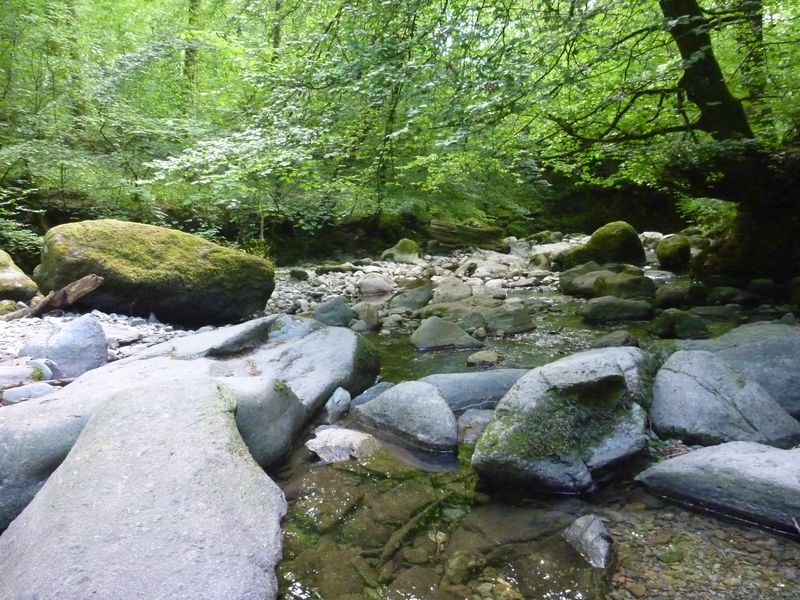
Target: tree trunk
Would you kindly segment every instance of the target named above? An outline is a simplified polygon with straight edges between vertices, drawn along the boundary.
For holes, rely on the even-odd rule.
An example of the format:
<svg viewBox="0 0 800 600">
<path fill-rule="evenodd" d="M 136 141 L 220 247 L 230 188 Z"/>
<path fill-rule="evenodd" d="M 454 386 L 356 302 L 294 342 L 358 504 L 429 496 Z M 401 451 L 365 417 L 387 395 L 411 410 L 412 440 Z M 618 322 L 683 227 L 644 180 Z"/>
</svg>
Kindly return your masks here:
<svg viewBox="0 0 800 600">
<path fill-rule="evenodd" d="M 712 48 L 710 33 L 710 24 L 696 0 L 659 0 L 661 9 L 668 22 L 668 30 L 677 46 L 684 63 L 684 73 L 679 82 L 679 86 L 685 91 L 687 98 L 700 109 L 699 128 L 708 133 L 717 141 L 729 140 L 739 138 L 752 139 L 754 136 L 741 102 L 730 93 L 718 62 Z"/>
<path fill-rule="evenodd" d="M 194 91 L 197 81 L 198 48 L 194 39 L 188 39 L 186 47 L 184 51 L 184 59 L 183 72 L 190 91 Z M 188 9 L 188 28 L 193 31 L 199 28 L 201 15 L 201 0 L 189 0 Z"/>
</svg>

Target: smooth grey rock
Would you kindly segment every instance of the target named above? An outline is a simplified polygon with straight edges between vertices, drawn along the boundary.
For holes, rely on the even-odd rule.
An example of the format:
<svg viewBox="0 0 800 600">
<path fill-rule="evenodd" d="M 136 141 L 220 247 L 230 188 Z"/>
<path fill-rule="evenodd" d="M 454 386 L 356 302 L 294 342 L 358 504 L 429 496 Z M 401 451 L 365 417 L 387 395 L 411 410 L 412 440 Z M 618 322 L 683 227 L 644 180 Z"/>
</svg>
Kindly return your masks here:
<svg viewBox="0 0 800 600">
<path fill-rule="evenodd" d="M 458 443 L 463 444 L 473 445 L 475 444 L 485 428 L 492 419 L 494 412 L 493 410 L 479 409 L 469 409 L 457 418 L 458 436 Z"/>
<path fill-rule="evenodd" d="M 778 322 L 763 322 L 743 325 L 713 340 L 680 342 L 680 347 L 687 349 L 702 349 L 714 352 L 742 372 L 750 379 L 760 384 L 785 410 L 794 416 L 800 417 L 800 369 L 797 364 L 800 353 L 800 327 Z"/>
<path fill-rule="evenodd" d="M 649 302 L 642 300 L 634 300 L 617 298 L 612 296 L 603 296 L 588 301 L 579 311 L 581 315 L 587 322 L 594 323 L 617 321 L 625 321 L 646 320 L 651 316 L 653 308 Z"/>
<path fill-rule="evenodd" d="M 418 350 L 428 350 L 452 347 L 462 349 L 483 347 L 483 343 L 470 336 L 456 324 L 435 316 L 425 318 L 410 337 L 410 343 Z"/>
<path fill-rule="evenodd" d="M 693 313 L 674 308 L 670 308 L 663 311 L 648 327 L 648 331 L 657 337 L 662 338 L 691 339 L 706 339 L 710 337 L 710 332 L 704 320 L 699 316 Z"/>
<path fill-rule="evenodd" d="M 39 367 L 36 367 L 29 363 L 27 364 L 5 365 L 0 365 L 0 387 L 6 387 L 10 385 L 18 385 L 36 381 L 38 379 L 47 379 L 45 371 Z"/>
<path fill-rule="evenodd" d="M 346 415 L 350 408 L 351 402 L 351 397 L 349 392 L 342 388 L 337 388 L 323 407 L 321 419 L 324 424 L 332 424 L 340 420 Z"/>
<path fill-rule="evenodd" d="M 687 501 L 691 504 L 796 533 L 796 519 L 800 512 L 800 448 L 783 450 L 750 442 L 731 442 L 701 449 L 657 463 L 638 475 L 636 479 L 655 493 Z"/>
<path fill-rule="evenodd" d="M 652 298 L 655 292 L 655 284 L 651 279 L 638 272 L 634 273 L 630 272 L 604 274 L 596 278 L 593 285 L 593 296 L 597 297 L 608 296 L 630 299 L 647 299 Z"/>
<path fill-rule="evenodd" d="M 392 281 L 388 278 L 382 275 L 374 274 L 367 274 L 356 284 L 362 296 L 375 296 L 391 294 L 394 291 L 395 287 Z"/>
<path fill-rule="evenodd" d="M 592 567 L 603 569 L 609 568 L 613 565 L 614 559 L 613 539 L 599 517 L 595 515 L 585 515 L 575 520 L 563 533 L 564 538 L 571 544 Z"/>
<path fill-rule="evenodd" d="M 789 415 L 762 387 L 748 378 L 719 356 L 706 351 L 678 351 L 671 356 L 657 374 L 653 386 L 653 399 L 650 408 L 650 416 L 654 429 L 662 436 L 677 437 L 690 444 L 710 445 L 731 441 L 750 441 L 782 447 L 789 447 L 800 442 L 800 423 Z"/>
<path fill-rule="evenodd" d="M 355 394 L 367 388 L 374 380 L 379 370 L 379 358 L 366 341 L 348 329 L 327 327 L 310 319 L 284 317 L 262 319 L 231 327 L 171 340 L 136 355 L 87 372 L 70 385 L 47 397 L 5 407 L 0 412 L 0 531 L 4 528 L 30 501 L 53 470 L 62 462 L 90 417 L 106 399 L 120 391 L 184 380 L 188 385 L 196 379 L 213 377 L 239 395 L 237 422 L 248 446 L 264 467 L 283 456 L 291 439 L 339 386 Z"/>
<path fill-rule="evenodd" d="M 314 438 L 305 443 L 306 448 L 317 455 L 321 461 L 326 463 L 347 461 L 351 458 L 363 459 L 370 456 L 379 450 L 380 444 L 372 435 L 354 430 L 335 427 L 320 427 L 314 430 Z"/>
<path fill-rule="evenodd" d="M 490 350 L 482 350 L 468 356 L 466 362 L 467 366 L 494 366 L 503 360 L 502 356 L 495 352 Z"/>
<path fill-rule="evenodd" d="M 567 242 L 557 242 L 546 244 L 540 244 L 532 247 L 530 253 L 530 265 L 549 270 L 557 270 L 561 264 L 564 254 L 569 250 L 575 247 L 575 245 Z"/>
<path fill-rule="evenodd" d="M 379 430 L 385 430 L 408 442 L 428 450 L 441 451 L 452 451 L 457 444 L 457 425 L 453 412 L 434 386 L 423 382 L 416 381 L 397 384 L 371 401 L 353 408 L 352 413 L 358 422 Z"/>
<path fill-rule="evenodd" d="M 592 274 L 600 274 L 611 273 L 611 271 L 606 271 L 597 263 L 592 261 L 564 271 L 559 274 L 559 286 L 562 293 L 572 295 L 591 296 L 593 292 L 594 281 L 596 277 L 592 277 L 584 281 L 576 281 L 581 277 Z"/>
<path fill-rule="evenodd" d="M 32 598 L 75 599 L 92 597 L 101 598 L 242 599 L 275 598 L 278 592 L 274 568 L 281 556 L 280 522 L 287 509 L 282 493 L 250 456 L 235 426 L 236 403 L 231 393 L 215 381 L 205 378 L 186 383 L 145 385 L 113 395 L 98 410 L 61 467 L 51 477 L 30 504 L 0 537 L 0 599 Z"/>
<path fill-rule="evenodd" d="M 411 311 L 417 310 L 427 305 L 431 300 L 433 296 L 433 284 L 428 280 L 418 280 L 399 291 L 390 299 L 389 304 L 391 308 L 412 310 Z"/>
<path fill-rule="evenodd" d="M 512 305 L 512 304 L 505 303 L 495 308 L 489 308 L 483 311 L 482 314 L 485 320 L 487 330 L 493 333 L 502 332 L 507 335 L 525 332 L 535 329 L 535 325 L 531 319 L 527 309 L 521 304 Z"/>
<path fill-rule="evenodd" d="M 472 296 L 472 289 L 469 285 L 454 277 L 450 277 L 442 280 L 436 283 L 433 289 L 432 295 L 431 304 L 448 303 L 460 301 Z"/>
<path fill-rule="evenodd" d="M 601 348 L 627 346 L 636 347 L 640 346 L 639 340 L 627 331 L 623 330 L 616 330 L 593 341 L 591 345 L 592 348 Z"/>
<path fill-rule="evenodd" d="M 493 409 L 510 388 L 524 375 L 530 371 L 526 369 L 498 369 L 479 372 L 436 374 L 423 377 L 419 381 L 434 385 L 453 411 L 457 413 L 472 409 Z"/>
<path fill-rule="evenodd" d="M 352 399 L 350 404 L 351 408 L 368 402 L 395 385 L 394 383 L 383 381 L 370 387 Z"/>
<path fill-rule="evenodd" d="M 643 450 L 646 444 L 645 413 L 636 403 L 645 399 L 651 362 L 650 357 L 640 349 L 627 347 L 599 349 L 578 353 L 535 369 L 519 379 L 497 405 L 494 418 L 480 436 L 471 463 L 480 476 L 504 485 L 520 485 L 547 492 L 576 493 L 587 491 L 597 486 L 597 477 L 605 477 L 611 468 Z"/>
<path fill-rule="evenodd" d="M 30 357 L 36 359 L 47 358 L 56 362 L 65 377 L 76 377 L 87 371 L 103 365 L 108 361 L 108 344 L 103 329 L 94 317 L 90 315 L 85 315 L 77 319 L 68 322 L 54 332 L 33 339 L 23 346 L 19 353 L 21 357 Z"/>
<path fill-rule="evenodd" d="M 359 318 L 357 313 L 353 309 L 348 306 L 344 296 L 336 296 L 319 305 L 314 312 L 314 318 L 324 324 L 330 326 L 347 327 L 351 320 Z"/>
<path fill-rule="evenodd" d="M 44 396 L 60 389 L 44 382 L 36 382 L 15 388 L 3 390 L 2 395 L 2 399 L 9 404 L 14 404 L 26 400 Z"/>
</svg>

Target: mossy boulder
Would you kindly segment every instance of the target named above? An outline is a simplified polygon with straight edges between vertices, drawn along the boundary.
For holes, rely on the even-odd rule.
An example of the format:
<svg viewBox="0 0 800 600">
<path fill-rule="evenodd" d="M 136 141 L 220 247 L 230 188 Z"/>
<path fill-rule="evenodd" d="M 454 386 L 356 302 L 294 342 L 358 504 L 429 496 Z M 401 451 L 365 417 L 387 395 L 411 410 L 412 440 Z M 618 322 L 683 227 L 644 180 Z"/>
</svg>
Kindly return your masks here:
<svg viewBox="0 0 800 600">
<path fill-rule="evenodd" d="M 28 301 L 38 292 L 36 283 L 23 272 L 13 261 L 10 255 L 4 251 L 0 249 L 0 299 Z"/>
<path fill-rule="evenodd" d="M 101 287 L 80 302 L 83 307 L 143 316 L 153 313 L 162 320 L 188 326 L 231 323 L 241 321 L 262 310 L 274 287 L 274 267 L 268 260 L 217 245 L 200 237 L 175 230 L 149 225 L 113 220 L 94 220 L 61 225 L 48 231 L 45 237 L 41 263 L 34 273 L 34 278 L 44 293 L 60 288 L 90 273 L 102 276 L 105 280 Z"/>
<path fill-rule="evenodd" d="M 673 308 L 668 308 L 661 313 L 649 326 L 648 331 L 657 337 L 662 338 L 693 339 L 706 339 L 710 337 L 710 332 L 704 320 L 699 315 Z"/>
<path fill-rule="evenodd" d="M 381 255 L 381 260 L 386 260 L 401 263 L 415 264 L 419 262 L 422 251 L 419 245 L 413 240 L 406 238 L 402 238 L 391 248 L 384 251 Z"/>
<path fill-rule="evenodd" d="M 682 235 L 677 234 L 668 237 L 659 242 L 656 248 L 656 254 L 662 268 L 678 272 L 685 271 L 689 266 L 691 255 L 691 244 L 689 239 Z"/>
<path fill-rule="evenodd" d="M 567 269 L 590 261 L 594 261 L 600 264 L 613 263 L 626 263 L 636 265 L 643 265 L 646 259 L 643 246 L 635 229 L 625 221 L 616 221 L 605 225 L 594 232 L 587 243 L 575 247 L 564 254 L 562 261 L 563 268 Z"/>
<path fill-rule="evenodd" d="M 653 280 L 641 274 L 626 272 L 614 273 L 601 276 L 595 279 L 593 286 L 593 294 L 595 297 L 610 296 L 614 296 L 619 298 L 636 299 L 643 298 L 645 299 L 652 298 L 655 292 L 655 285 Z"/>
</svg>

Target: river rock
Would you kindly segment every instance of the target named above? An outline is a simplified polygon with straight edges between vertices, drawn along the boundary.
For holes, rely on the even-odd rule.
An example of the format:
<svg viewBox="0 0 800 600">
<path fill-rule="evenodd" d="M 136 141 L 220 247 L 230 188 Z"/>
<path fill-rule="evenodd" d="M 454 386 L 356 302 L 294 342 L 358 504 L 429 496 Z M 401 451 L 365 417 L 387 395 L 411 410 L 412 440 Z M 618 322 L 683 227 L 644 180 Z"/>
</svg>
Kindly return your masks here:
<svg viewBox="0 0 800 600">
<path fill-rule="evenodd" d="M 592 567 L 603 569 L 609 568 L 613 565 L 614 559 L 613 539 L 599 517 L 595 515 L 585 515 L 575 520 L 563 533 L 564 538 L 571 544 Z"/>
<path fill-rule="evenodd" d="M 504 303 L 499 306 L 486 308 L 480 311 L 485 322 L 485 326 L 488 331 L 492 333 L 498 333 L 502 332 L 505 335 L 509 335 L 526 332 L 535 329 L 535 326 L 526 307 L 520 303 Z"/>
<path fill-rule="evenodd" d="M 638 475 L 636 479 L 654 492 L 719 512 L 796 533 L 796 515 L 800 514 L 800 448 L 784 450 L 750 442 L 731 442 L 701 449 L 657 463 Z"/>
<path fill-rule="evenodd" d="M 691 339 L 706 339 L 710 337 L 710 332 L 704 320 L 699 316 L 693 313 L 674 308 L 670 308 L 663 311 L 649 326 L 648 331 L 657 337 L 662 338 Z"/>
<path fill-rule="evenodd" d="M 705 285 L 684 279 L 675 279 L 658 288 L 655 293 L 654 302 L 657 307 L 664 308 L 684 308 L 697 305 L 704 303 L 708 293 L 708 289 Z"/>
<path fill-rule="evenodd" d="M 348 329 L 326 327 L 315 321 L 282 316 L 259 319 L 239 325 L 172 339 L 133 356 L 87 372 L 71 384 L 50 396 L 2 408 L 0 417 L 0 531 L 21 511 L 67 454 L 88 420 L 105 400 L 119 392 L 139 388 L 146 382 L 148 386 L 213 377 L 238 398 L 237 424 L 252 454 L 262 466 L 269 466 L 281 459 L 290 448 L 292 439 L 339 386 L 355 395 L 372 384 L 379 370 L 379 358 L 366 341 Z"/>
<path fill-rule="evenodd" d="M 342 388 L 337 388 L 323 407 L 321 418 L 322 423 L 328 424 L 332 424 L 340 420 L 346 415 L 350 408 L 351 402 L 351 397 L 349 392 Z"/>
<path fill-rule="evenodd" d="M 752 381 L 721 358 L 707 351 L 678 351 L 669 358 L 656 376 L 653 387 L 653 399 L 649 411 L 653 428 L 662 436 L 677 437 L 690 444 L 710 445 L 730 441 L 750 441 L 783 447 L 789 447 L 800 442 L 800 423 L 789 415 L 760 385 Z"/>
<path fill-rule="evenodd" d="M 483 347 L 483 343 L 472 337 L 457 325 L 436 316 L 433 316 L 425 319 L 411 336 L 410 341 L 415 348 L 421 351 L 453 347 L 459 349 Z"/>
<path fill-rule="evenodd" d="M 205 378 L 178 383 L 141 383 L 139 387 L 112 395 L 95 414 L 61 467 L 53 474 L 28 507 L 0 537 L 0 598 L 119 598 L 232 599 L 275 598 L 278 590 L 273 568 L 281 557 L 281 520 L 287 509 L 282 493 L 249 455 L 235 424 L 236 403 L 231 393 L 213 379 Z"/>
<path fill-rule="evenodd" d="M 646 415 L 636 401 L 643 401 L 650 358 L 638 348 L 609 348 L 582 352 L 534 369 L 517 381 L 496 407 L 494 417 L 477 443 L 472 463 L 479 475 L 503 485 L 520 485 L 547 492 L 576 493 L 587 491 L 597 486 L 593 475 L 600 475 L 644 449 L 646 442 L 645 427 Z"/>
<path fill-rule="evenodd" d="M 395 385 L 394 383 L 383 381 L 370 387 L 355 397 L 351 401 L 351 408 L 358 405 L 368 402 Z"/>
<path fill-rule="evenodd" d="M 359 291 L 362 296 L 382 296 L 390 294 L 395 290 L 394 282 L 385 276 L 377 274 L 368 274 L 358 281 L 357 286 Z"/>
<path fill-rule="evenodd" d="M 740 326 L 715 339 L 703 341 L 687 341 L 679 343 L 682 348 L 708 350 L 717 354 L 750 379 L 760 384 L 787 412 L 796 417 L 800 417 L 800 369 L 798 369 L 798 357 L 800 357 L 800 326 L 776 322 L 759 322 Z"/>
<path fill-rule="evenodd" d="M 590 300 L 578 310 L 582 317 L 589 323 L 599 323 L 621 321 L 647 320 L 653 313 L 652 304 L 644 300 L 636 300 L 617 298 L 613 296 L 604 296 Z"/>
<path fill-rule="evenodd" d="M 596 278 L 593 285 L 593 296 L 597 297 L 608 296 L 614 296 L 619 298 L 636 299 L 645 299 L 652 298 L 655 292 L 655 283 L 649 278 L 640 273 L 624 271 L 619 273 L 605 274 Z"/>
<path fill-rule="evenodd" d="M 484 430 L 493 417 L 494 413 L 493 410 L 479 409 L 468 409 L 457 418 L 458 436 L 458 440 L 460 444 L 474 445 L 477 441 Z"/>
<path fill-rule="evenodd" d="M 406 309 L 412 311 L 420 309 L 428 304 L 433 297 L 433 284 L 427 279 L 421 279 L 413 282 L 395 294 L 389 301 L 389 306 L 393 309 Z"/>
<path fill-rule="evenodd" d="M 372 435 L 355 430 L 336 427 L 319 427 L 314 430 L 315 437 L 305 443 L 306 448 L 317 455 L 321 461 L 326 463 L 347 461 L 352 458 L 361 459 L 367 458 L 380 449 L 380 444 Z"/>
<path fill-rule="evenodd" d="M 640 343 L 638 339 L 626 330 L 616 330 L 597 339 L 592 342 L 591 348 L 602 348 L 626 346 L 636 347 L 640 347 Z"/>
<path fill-rule="evenodd" d="M 355 320 L 359 319 L 358 313 L 351 308 L 343 296 L 335 296 L 318 306 L 314 311 L 314 318 L 325 325 L 343 327 L 347 327 L 351 320 Z"/>
<path fill-rule="evenodd" d="M 559 270 L 565 253 L 575 247 L 575 244 L 560 241 L 549 243 L 536 245 L 531 248 L 530 253 L 530 265 L 534 267 L 552 271 Z"/>
<path fill-rule="evenodd" d="M 29 277 L 14 263 L 12 257 L 6 252 L 0 249 L 0 299 L 19 301 L 28 301 L 39 292 L 36 283 Z"/>
<path fill-rule="evenodd" d="M 87 371 L 106 364 L 108 357 L 108 343 L 103 328 L 92 315 L 84 315 L 76 319 L 68 322 L 59 328 L 54 330 L 44 332 L 24 345 L 19 352 L 19 356 L 29 357 L 35 359 L 50 359 L 56 363 L 64 377 L 76 377 Z"/>
<path fill-rule="evenodd" d="M 573 267 L 564 271 L 559 274 L 559 287 L 564 294 L 592 297 L 593 293 L 594 282 L 597 277 L 607 274 L 612 274 L 612 271 L 604 270 L 600 265 L 593 261 Z"/>
<path fill-rule="evenodd" d="M 466 362 L 467 366 L 479 367 L 494 366 L 503 360 L 502 356 L 495 352 L 490 350 L 482 350 L 468 356 Z"/>
<path fill-rule="evenodd" d="M 274 287 L 274 267 L 268 260 L 214 244 L 198 236 L 156 226 L 112 220 L 98 220 L 65 224 L 52 228 L 45 236 L 40 266 L 34 271 L 34 278 L 43 292 L 58 289 L 90 273 L 104 277 L 102 286 L 81 300 L 77 305 L 106 311 L 145 316 L 155 313 L 161 320 L 191 326 L 237 322 L 262 311 Z"/>
<path fill-rule="evenodd" d="M 416 381 L 400 383 L 381 394 L 371 401 L 353 408 L 352 413 L 356 421 L 378 430 L 385 430 L 408 442 L 428 450 L 441 451 L 451 451 L 457 446 L 457 426 L 455 416 L 445 400 L 434 386 L 423 382 Z"/>
<path fill-rule="evenodd" d="M 471 287 L 459 279 L 453 277 L 443 279 L 437 282 L 434 287 L 432 297 L 430 304 L 449 303 L 456 302 L 470 297 L 473 293 Z"/>
<path fill-rule="evenodd" d="M 471 409 L 493 409 L 500 400 L 519 379 L 530 370 L 524 369 L 498 369 L 480 372 L 436 374 L 424 377 L 418 380 L 435 386 L 454 412 L 458 413 Z"/>
<path fill-rule="evenodd" d="M 627 222 L 617 221 L 605 225 L 596 230 L 586 243 L 575 247 L 564 254 L 562 261 L 563 268 L 570 268 L 593 260 L 599 264 L 614 263 L 620 263 L 636 265 L 643 265 L 645 261 L 644 249 L 636 231 Z"/>
<path fill-rule="evenodd" d="M 658 243 L 656 247 L 656 254 L 659 262 L 662 268 L 667 270 L 679 272 L 684 271 L 688 268 L 691 257 L 691 244 L 688 238 L 680 234 L 676 234 L 667 237 Z"/>
<path fill-rule="evenodd" d="M 382 252 L 381 256 L 381 260 L 393 261 L 398 263 L 415 264 L 425 263 L 419 259 L 422 253 L 420 246 L 414 241 L 406 238 L 402 238 L 392 247 Z"/>
<path fill-rule="evenodd" d="M 2 398 L 5 403 L 10 404 L 15 404 L 19 402 L 47 395 L 60 389 L 44 382 L 35 382 L 14 388 L 8 389 L 2 391 Z"/>
</svg>

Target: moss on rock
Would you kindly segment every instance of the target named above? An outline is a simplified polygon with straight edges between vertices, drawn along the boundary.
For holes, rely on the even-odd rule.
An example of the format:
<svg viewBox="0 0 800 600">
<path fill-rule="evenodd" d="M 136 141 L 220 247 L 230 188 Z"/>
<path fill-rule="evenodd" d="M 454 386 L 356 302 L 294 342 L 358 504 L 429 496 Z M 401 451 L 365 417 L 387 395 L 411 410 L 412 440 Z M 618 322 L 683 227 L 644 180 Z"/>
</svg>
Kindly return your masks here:
<svg viewBox="0 0 800 600">
<path fill-rule="evenodd" d="M 588 242 L 566 252 L 563 257 L 563 268 L 567 269 L 593 260 L 600 264 L 613 263 L 627 263 L 637 265 L 645 264 L 645 255 L 643 246 L 636 232 L 631 225 L 623 221 L 616 221 L 605 225 L 594 232 Z"/>
<path fill-rule="evenodd" d="M 656 253 L 662 268 L 679 272 L 686 270 L 689 266 L 691 255 L 691 243 L 687 237 L 678 234 L 666 238 L 659 242 L 656 248 Z"/>
<path fill-rule="evenodd" d="M 67 224 L 53 228 L 46 234 L 40 265 L 33 276 L 44 292 L 57 289 L 90 273 L 101 275 L 105 280 L 102 286 L 85 299 L 83 306 L 109 311 L 146 316 L 153 311 L 162 320 L 190 326 L 236 322 L 262 310 L 274 287 L 274 267 L 268 260 L 217 245 L 197 236 L 175 230 L 149 225 L 112 220 L 97 220 Z"/>
<path fill-rule="evenodd" d="M 38 292 L 36 283 L 25 274 L 13 261 L 10 255 L 4 251 L 0 249 L 0 299 L 28 301 Z"/>
</svg>

